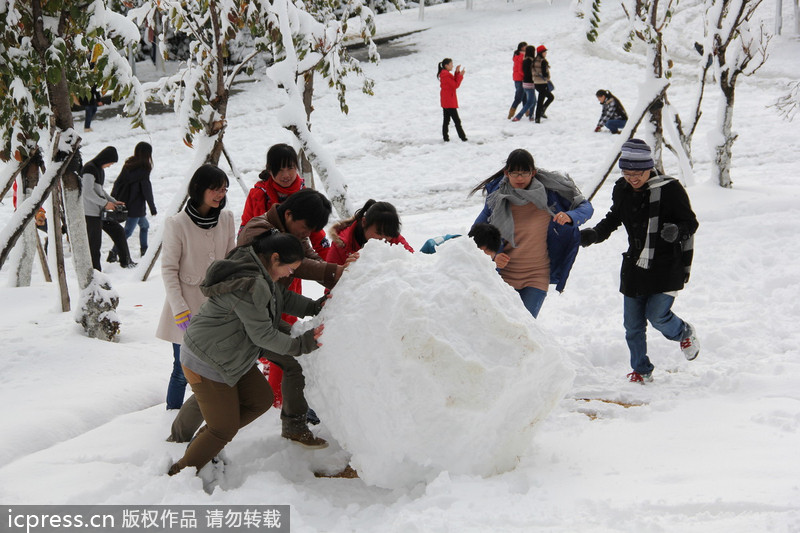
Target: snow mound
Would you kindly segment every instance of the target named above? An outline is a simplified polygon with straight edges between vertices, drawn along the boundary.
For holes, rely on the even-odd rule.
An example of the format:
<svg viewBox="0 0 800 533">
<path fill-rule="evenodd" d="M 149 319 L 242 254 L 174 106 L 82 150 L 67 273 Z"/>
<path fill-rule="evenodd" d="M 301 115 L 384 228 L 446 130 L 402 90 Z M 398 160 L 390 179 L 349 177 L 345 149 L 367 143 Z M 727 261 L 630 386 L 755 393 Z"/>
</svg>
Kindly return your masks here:
<svg viewBox="0 0 800 533">
<path fill-rule="evenodd" d="M 307 398 L 333 436 L 351 456 L 351 464 L 367 484 L 392 489 L 430 481 L 440 473 L 488 476 L 513 469 L 530 444 L 534 426 L 546 416 L 570 387 L 574 372 L 566 366 L 559 347 L 535 323 L 515 291 L 502 281 L 490 259 L 464 236 L 439 247 L 436 255 L 410 254 L 401 247 L 369 240 L 358 261 L 348 268 L 319 317 L 325 324 L 321 349 L 301 359 L 307 376 Z"/>
</svg>

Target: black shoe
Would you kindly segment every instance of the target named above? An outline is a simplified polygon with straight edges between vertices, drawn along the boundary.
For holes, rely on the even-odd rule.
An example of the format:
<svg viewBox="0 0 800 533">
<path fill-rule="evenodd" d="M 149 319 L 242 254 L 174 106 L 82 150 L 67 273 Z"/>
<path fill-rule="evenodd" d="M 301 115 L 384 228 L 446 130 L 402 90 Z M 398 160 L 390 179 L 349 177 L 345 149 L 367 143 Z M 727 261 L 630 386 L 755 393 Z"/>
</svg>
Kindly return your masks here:
<svg viewBox="0 0 800 533">
<path fill-rule="evenodd" d="M 543 113 L 541 116 L 541 118 L 548 119 L 547 115 Z"/>
<path fill-rule="evenodd" d="M 307 423 L 314 425 L 316 425 L 320 424 L 320 420 L 313 409 L 309 408 L 306 417 Z"/>
<path fill-rule="evenodd" d="M 537 124 L 541 122 L 541 119 L 540 118 L 536 118 L 535 120 L 535 124 L 536 122 Z"/>
<path fill-rule="evenodd" d="M 444 142 L 448 142 L 451 140 L 448 138 L 444 138 L 444 140 L 443 138 Z"/>
<path fill-rule="evenodd" d="M 148 248 L 146 247 L 142 247 L 140 250 L 140 257 L 143 257 L 146 253 Z"/>
<path fill-rule="evenodd" d="M 465 137 L 461 137 L 461 139 L 460 137 L 461 141 L 466 142 L 469 140 Z"/>
<path fill-rule="evenodd" d="M 106 261 L 110 263 L 114 263 L 118 261 L 118 256 L 117 254 L 114 250 L 110 250 L 108 255 Z"/>
</svg>

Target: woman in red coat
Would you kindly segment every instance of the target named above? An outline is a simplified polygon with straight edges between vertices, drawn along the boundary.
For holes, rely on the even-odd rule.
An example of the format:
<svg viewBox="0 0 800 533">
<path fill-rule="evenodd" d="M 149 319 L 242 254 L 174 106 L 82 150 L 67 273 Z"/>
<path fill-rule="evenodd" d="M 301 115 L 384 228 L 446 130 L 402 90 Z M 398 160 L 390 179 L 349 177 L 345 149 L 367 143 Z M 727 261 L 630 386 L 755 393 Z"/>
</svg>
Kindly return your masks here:
<svg viewBox="0 0 800 533">
<path fill-rule="evenodd" d="M 523 61 L 525 57 L 525 51 L 527 46 L 527 42 L 520 42 L 513 56 L 513 69 L 512 76 L 515 87 L 515 96 L 507 117 L 508 119 L 512 119 L 520 102 L 524 107 L 526 103 L 526 94 L 523 88 L 524 75 L 523 66 Z"/>
<path fill-rule="evenodd" d="M 342 265 L 348 262 L 349 257 L 357 252 L 371 239 L 379 239 L 384 240 L 391 244 L 400 244 L 413 253 L 413 249 L 400 233 L 400 221 L 396 210 L 393 205 L 387 202 L 380 202 L 370 199 L 355 214 L 352 218 L 339 222 L 330 229 L 332 243 L 328 251 L 326 259 L 329 263 L 336 263 Z"/>
<path fill-rule="evenodd" d="M 437 78 L 439 78 L 441 87 L 440 94 L 441 105 L 443 109 L 443 122 L 442 131 L 444 142 L 449 142 L 449 126 L 451 117 L 459 137 L 463 142 L 468 140 L 462 128 L 460 119 L 458 113 L 458 104 L 456 92 L 462 81 L 465 72 L 459 64 L 455 69 L 455 74 L 452 73 L 453 69 L 453 61 L 449 58 L 445 58 L 438 66 Z"/>
</svg>

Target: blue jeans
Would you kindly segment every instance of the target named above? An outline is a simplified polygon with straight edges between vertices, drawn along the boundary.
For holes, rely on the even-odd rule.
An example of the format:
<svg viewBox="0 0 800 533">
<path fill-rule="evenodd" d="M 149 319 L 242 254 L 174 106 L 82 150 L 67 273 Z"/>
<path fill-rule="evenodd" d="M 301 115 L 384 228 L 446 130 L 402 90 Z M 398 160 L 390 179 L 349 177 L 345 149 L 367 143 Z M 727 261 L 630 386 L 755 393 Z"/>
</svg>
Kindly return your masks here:
<svg viewBox="0 0 800 533">
<path fill-rule="evenodd" d="M 535 89 L 524 89 L 525 99 L 525 103 L 521 111 L 517 114 L 515 118 L 520 119 L 530 110 L 532 115 L 536 106 L 537 98 Z"/>
<path fill-rule="evenodd" d="M 524 305 L 535 319 L 537 318 L 546 296 L 547 292 L 537 288 L 531 287 L 525 287 L 522 289 L 516 289 L 518 293 L 519 293 Z"/>
<path fill-rule="evenodd" d="M 128 217 L 125 223 L 124 230 L 126 239 L 128 239 L 133 233 L 137 225 L 139 226 L 139 234 L 140 250 L 146 250 L 148 246 L 148 235 L 149 223 L 146 216 L 140 217 Z M 112 252 L 118 253 L 116 246 L 112 247 Z"/>
<path fill-rule="evenodd" d="M 611 119 L 606 122 L 605 126 L 613 133 L 617 133 L 625 127 L 627 123 L 627 119 Z"/>
<path fill-rule="evenodd" d="M 166 409 L 179 409 L 183 404 L 187 382 L 184 375 L 180 361 L 180 351 L 181 345 L 173 342 L 173 356 L 174 354 L 173 369 L 170 378 L 167 392 L 166 403 Z"/>
<path fill-rule="evenodd" d="M 654 368 L 647 355 L 646 334 L 647 321 L 669 340 L 678 341 L 683 340 L 686 323 L 671 311 L 675 297 L 662 293 L 650 295 L 635 297 L 625 296 L 623 313 L 626 338 L 630 353 L 630 363 L 633 370 L 641 374 L 651 373 Z"/>
<path fill-rule="evenodd" d="M 93 104 L 87 104 L 85 107 L 85 120 L 84 125 L 85 129 L 91 128 L 91 123 L 93 119 L 97 112 L 98 108 L 97 104 L 91 105 Z"/>
<path fill-rule="evenodd" d="M 526 97 L 525 92 L 522 85 L 523 81 L 514 81 L 515 89 L 515 96 L 513 102 L 511 106 L 512 108 L 516 109 L 521 102 L 524 106 L 527 101 Z"/>
</svg>

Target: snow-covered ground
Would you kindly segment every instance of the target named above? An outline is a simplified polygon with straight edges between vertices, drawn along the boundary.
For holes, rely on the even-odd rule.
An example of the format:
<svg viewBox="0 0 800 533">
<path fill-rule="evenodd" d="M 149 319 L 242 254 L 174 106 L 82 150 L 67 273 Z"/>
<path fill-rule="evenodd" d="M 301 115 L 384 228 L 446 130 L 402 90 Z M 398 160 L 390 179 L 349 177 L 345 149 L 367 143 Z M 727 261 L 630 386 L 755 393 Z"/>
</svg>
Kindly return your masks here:
<svg viewBox="0 0 800 533">
<path fill-rule="evenodd" d="M 695 183 L 687 188 L 700 223 L 691 282 L 676 300 L 675 311 L 697 326 L 702 349 L 697 361 L 686 362 L 675 344 L 651 334 L 649 339 L 656 380 L 645 386 L 630 383 L 618 281 L 619 260 L 626 243 L 622 230 L 601 245 L 581 250 L 564 294 L 550 293 L 535 327 L 561 350 L 576 376 L 568 391 L 538 428 L 514 469 L 488 477 L 446 472 L 410 487 L 383 489 L 359 479 L 318 479 L 313 474 L 347 460 L 336 442 L 320 453 L 301 450 L 281 439 L 278 413 L 271 410 L 237 436 L 227 450 L 230 460 L 222 486 L 209 496 L 191 471 L 172 478 L 164 473 L 185 447 L 165 442 L 173 415 L 165 411 L 164 396 L 171 363 L 171 346 L 153 337 L 164 296 L 158 267 L 145 284 L 136 280 L 141 273 L 103 264 L 120 296 L 119 314 L 123 324 L 118 344 L 84 338 L 71 313 L 60 313 L 57 290 L 36 271 L 32 288 L 7 288 L 8 268 L 2 271 L 0 410 L 0 502 L 7 504 L 291 504 L 293 531 L 384 531 L 713 532 L 800 532 L 800 275 L 800 246 L 796 237 L 800 185 L 797 181 L 799 130 L 770 107 L 800 75 L 800 40 L 788 33 L 771 41 L 770 60 L 754 77 L 740 79 L 736 97 L 733 189 L 723 190 L 709 180 L 711 150 L 706 141 L 714 127 L 718 95 L 711 89 L 695 140 Z M 354 206 L 372 197 L 394 203 L 402 215 L 404 235 L 416 249 L 430 236 L 467 231 L 483 199 L 466 195 L 470 188 L 499 168 L 512 148 L 527 147 L 542 168 L 568 171 L 588 195 L 618 137 L 593 132 L 600 110 L 593 93 L 608 88 L 631 110 L 644 77 L 644 56 L 624 53 L 605 32 L 597 45 L 584 40 L 585 22 L 575 18 L 570 3 L 488 0 L 467 11 L 462 1 L 428 8 L 422 23 L 415 10 L 378 17 L 380 34 L 426 29 L 399 41 L 414 53 L 364 67 L 375 80 L 375 96 L 349 91 L 350 115 L 339 113 L 335 95 L 320 88 L 312 128 L 346 177 Z M 123 117 L 98 119 L 84 141 L 85 160 L 110 143 L 126 158 L 140 140 L 155 147 L 153 181 L 160 216 L 151 219 L 151 235 L 155 238 L 195 156 L 181 141 L 174 115 L 149 116 L 148 131 L 131 130 Z M 270 144 L 292 140 L 273 118 L 285 96 L 268 82 L 242 83 L 230 103 L 225 144 L 248 183 L 255 182 Z M 513 95 L 510 55 L 520 40 L 548 46 L 556 99 L 542 124 L 504 120 Z M 459 94 L 460 114 L 470 142 L 442 143 L 436 64 L 446 56 L 467 69 Z M 413 434 L 427 436 L 433 450 L 449 437 L 414 411 L 392 423 L 363 420 L 363 432 L 386 431 L 386 471 L 397 469 L 399 443 Z M 692 92 L 691 22 L 677 16 L 671 30 L 682 43 L 673 49 L 677 65 L 669 99 L 684 113 Z M 376 387 L 368 365 L 351 364 L 338 386 L 396 392 L 408 384 L 387 380 Z M 408 326 L 403 307 L 372 308 L 368 320 Z M 462 336 L 479 344 L 499 331 L 473 327 L 465 318 Z M 596 224 L 610 204 L 610 182 L 594 198 Z M 246 192 L 232 182 L 228 206 L 239 215 Z M 366 324 L 350 334 L 353 354 L 363 353 L 360 340 L 373 330 Z M 481 421 L 487 433 L 502 433 L 507 427 L 501 418 Z M 11 198 L 0 204 L 0 224 L 9 219 Z M 530 405 L 513 405 L 521 417 L 530 416 Z M 667 156 L 666 170 L 677 171 L 677 161 Z M 331 438 L 324 421 L 317 431 Z M 480 447 L 487 439 L 461 445 Z M 381 358 L 374 350 L 362 357 Z"/>
</svg>

